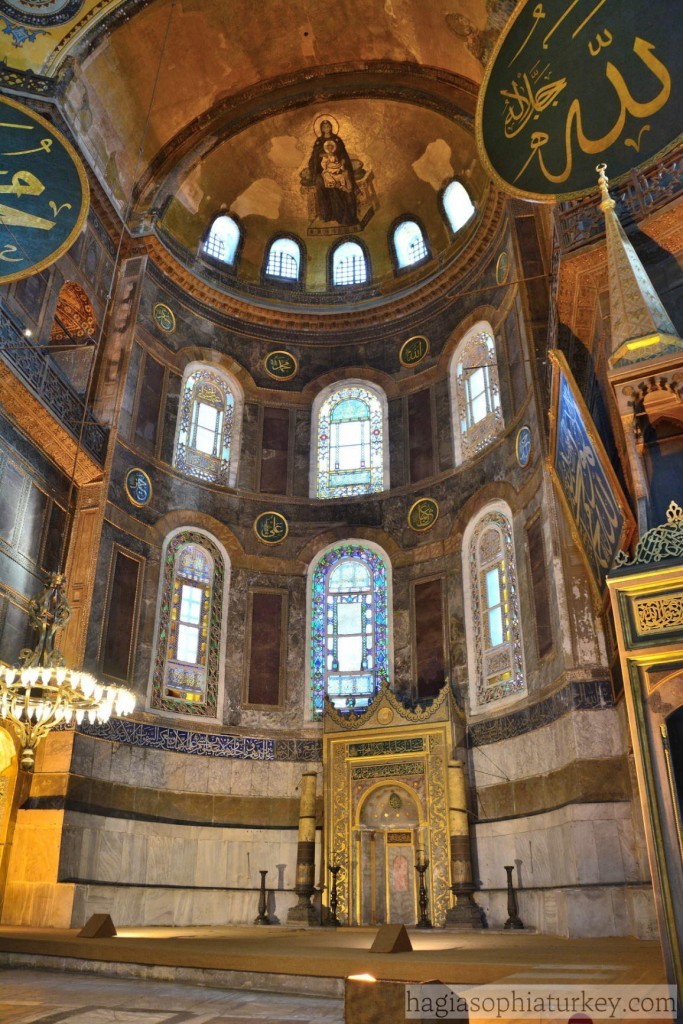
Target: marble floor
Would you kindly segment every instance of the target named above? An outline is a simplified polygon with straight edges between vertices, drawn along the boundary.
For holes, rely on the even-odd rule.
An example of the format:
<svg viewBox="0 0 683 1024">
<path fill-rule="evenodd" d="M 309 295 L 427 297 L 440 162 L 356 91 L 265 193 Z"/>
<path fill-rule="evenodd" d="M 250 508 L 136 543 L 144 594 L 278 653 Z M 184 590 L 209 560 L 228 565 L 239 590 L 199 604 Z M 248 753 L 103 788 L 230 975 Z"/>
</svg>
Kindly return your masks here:
<svg viewBox="0 0 683 1024">
<path fill-rule="evenodd" d="M 343 1024 L 343 1001 L 329 998 L 269 994 L 257 992 L 217 990 L 149 981 L 115 979 L 35 970 L 0 969 L 0 1024 L 244 1024 L 249 1021 L 271 1024 Z"/>
</svg>

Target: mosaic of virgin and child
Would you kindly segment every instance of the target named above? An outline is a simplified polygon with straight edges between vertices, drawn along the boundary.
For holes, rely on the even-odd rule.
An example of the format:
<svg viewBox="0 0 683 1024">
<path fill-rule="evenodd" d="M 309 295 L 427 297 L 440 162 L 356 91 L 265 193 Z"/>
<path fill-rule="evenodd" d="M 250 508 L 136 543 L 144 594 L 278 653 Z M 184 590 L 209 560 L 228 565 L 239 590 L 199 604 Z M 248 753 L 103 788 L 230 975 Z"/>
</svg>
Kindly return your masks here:
<svg viewBox="0 0 683 1024">
<path fill-rule="evenodd" d="M 307 167 L 300 173 L 303 186 L 315 189 L 315 219 L 325 223 L 336 223 L 343 226 L 354 226 L 358 224 L 359 216 L 358 209 L 359 187 L 358 183 L 365 173 L 360 160 L 350 158 L 343 140 L 337 133 L 337 125 L 327 118 L 323 118 L 316 122 L 317 137 L 313 145 Z"/>
</svg>

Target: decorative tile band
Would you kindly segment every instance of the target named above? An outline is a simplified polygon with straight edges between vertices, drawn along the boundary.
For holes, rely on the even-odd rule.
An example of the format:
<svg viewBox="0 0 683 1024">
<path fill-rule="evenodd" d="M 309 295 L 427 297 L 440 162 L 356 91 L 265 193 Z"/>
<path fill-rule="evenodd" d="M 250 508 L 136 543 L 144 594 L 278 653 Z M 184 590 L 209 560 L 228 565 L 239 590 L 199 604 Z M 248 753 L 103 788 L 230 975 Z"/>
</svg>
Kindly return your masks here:
<svg viewBox="0 0 683 1024">
<path fill-rule="evenodd" d="M 615 703 L 611 684 L 609 680 L 571 682 L 568 686 L 536 704 L 494 719 L 471 725 L 468 730 L 470 746 L 474 747 L 520 736 L 550 724 L 571 711 L 584 710 L 601 710 L 613 707 Z"/>
<path fill-rule="evenodd" d="M 280 740 L 198 732 L 170 727 L 113 718 L 105 724 L 82 724 L 77 731 L 89 736 L 145 748 L 177 753 L 248 760 L 313 762 L 322 760 L 322 743 L 318 740 Z"/>
</svg>

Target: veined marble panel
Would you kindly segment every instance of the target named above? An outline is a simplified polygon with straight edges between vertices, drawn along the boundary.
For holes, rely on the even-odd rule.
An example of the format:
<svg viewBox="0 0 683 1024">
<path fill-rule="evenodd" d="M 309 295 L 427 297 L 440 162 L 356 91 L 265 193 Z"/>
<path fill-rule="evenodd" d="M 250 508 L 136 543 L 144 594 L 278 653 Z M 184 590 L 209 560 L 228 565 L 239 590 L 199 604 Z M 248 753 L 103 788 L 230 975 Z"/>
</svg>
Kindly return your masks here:
<svg viewBox="0 0 683 1024">
<path fill-rule="evenodd" d="M 575 804 L 533 816 L 476 824 L 473 829 L 475 861 L 478 866 L 479 884 L 485 889 L 503 887 L 505 883 L 504 864 L 517 864 L 516 883 L 526 887 L 552 887 L 634 883 L 647 881 L 648 877 L 640 874 L 634 852 L 636 842 L 631 815 L 631 805 L 627 803 L 605 803 L 601 804 Z"/>
<path fill-rule="evenodd" d="M 632 936 L 642 939 L 656 939 L 658 934 L 654 902 L 651 885 L 644 883 L 631 886 L 607 886 L 527 890 L 519 889 L 517 893 L 519 915 L 526 927 L 547 934 L 555 934 L 570 938 L 608 936 Z M 482 890 L 474 896 L 485 913 L 490 928 L 502 928 L 508 916 L 506 891 L 501 890 Z"/>
<path fill-rule="evenodd" d="M 577 760 L 613 757 L 625 753 L 627 748 L 618 709 L 606 708 L 600 711 L 576 711 L 536 730 L 531 734 L 521 735 L 472 749 L 472 760 L 477 790 L 498 784 L 502 781 L 529 778 L 550 772 Z"/>
<path fill-rule="evenodd" d="M 196 887 L 235 887 L 254 888 L 260 884 L 259 870 L 268 869 L 267 884 L 274 888 L 289 889 L 295 886 L 296 856 L 298 836 L 296 829 L 221 828 L 210 826 L 196 826 L 113 818 L 79 812 L 67 812 L 60 859 L 60 879 L 79 882 L 115 883 L 121 885 Z"/>
</svg>

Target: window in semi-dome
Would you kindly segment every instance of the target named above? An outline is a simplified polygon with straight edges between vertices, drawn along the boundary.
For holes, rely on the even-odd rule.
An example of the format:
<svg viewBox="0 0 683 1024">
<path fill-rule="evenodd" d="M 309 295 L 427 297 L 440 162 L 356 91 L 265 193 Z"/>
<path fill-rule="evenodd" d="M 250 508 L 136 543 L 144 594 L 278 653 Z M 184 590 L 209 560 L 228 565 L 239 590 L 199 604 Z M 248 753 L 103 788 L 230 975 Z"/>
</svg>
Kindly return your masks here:
<svg viewBox="0 0 683 1024">
<path fill-rule="evenodd" d="M 270 246 L 266 266 L 266 275 L 287 280 L 298 281 L 300 276 L 301 258 L 301 249 L 299 245 L 293 238 L 283 237 L 274 240 Z"/>
<path fill-rule="evenodd" d="M 182 391 L 178 433 L 174 464 L 180 471 L 204 481 L 228 484 L 231 455 L 231 445 L 235 405 L 233 393 L 227 381 L 221 373 L 209 368 L 193 370 L 185 379 Z"/>
<path fill-rule="evenodd" d="M 368 269 L 366 256 L 362 248 L 357 242 L 347 241 L 340 244 L 334 251 L 332 255 L 332 282 L 334 286 L 366 283 L 368 277 Z"/>
<path fill-rule="evenodd" d="M 202 250 L 205 254 L 219 261 L 230 265 L 234 263 L 240 240 L 240 230 L 235 220 L 227 215 L 221 215 L 214 220 L 209 233 L 203 245 Z"/>
<path fill-rule="evenodd" d="M 465 187 L 459 181 L 451 181 L 444 191 L 442 197 L 442 205 L 451 229 L 454 233 L 460 230 L 471 218 L 476 210 Z"/>
<path fill-rule="evenodd" d="M 320 406 L 317 424 L 317 497 L 324 498 L 359 495 L 384 490 L 384 476 L 383 404 L 378 395 L 369 388 L 357 385 L 342 385 L 335 389 Z"/>
<path fill-rule="evenodd" d="M 504 425 L 500 401 L 500 392 L 495 342 L 487 324 L 482 322 L 474 326 L 459 343 L 451 363 L 451 392 L 453 409 L 456 462 L 459 463 L 483 450 L 502 430 Z"/>
<path fill-rule="evenodd" d="M 511 519 L 503 510 L 495 509 L 485 512 L 469 531 L 469 543 L 463 550 L 468 561 L 466 572 L 469 578 L 472 650 L 475 654 L 470 671 L 472 706 L 484 708 L 499 700 L 525 692 L 525 685 L 518 592 Z"/>
<path fill-rule="evenodd" d="M 173 536 L 166 547 L 162 570 L 156 655 L 154 665 L 151 706 L 163 710 L 215 718 L 218 704 L 219 670 L 222 611 L 225 571 L 223 558 L 219 550 L 209 537 L 199 532 L 183 530 Z"/>
<path fill-rule="evenodd" d="M 311 704 L 313 716 L 318 717 L 322 713 L 325 694 L 339 710 L 357 710 L 366 707 L 383 682 L 389 678 L 388 571 L 386 561 L 374 550 L 361 545 L 345 544 L 329 549 L 315 565 L 312 576 L 311 623 Z"/>
<path fill-rule="evenodd" d="M 419 225 L 411 220 L 404 220 L 396 227 L 393 233 L 393 241 L 397 264 L 400 269 L 416 264 L 426 259 L 430 255 L 423 232 Z"/>
</svg>

